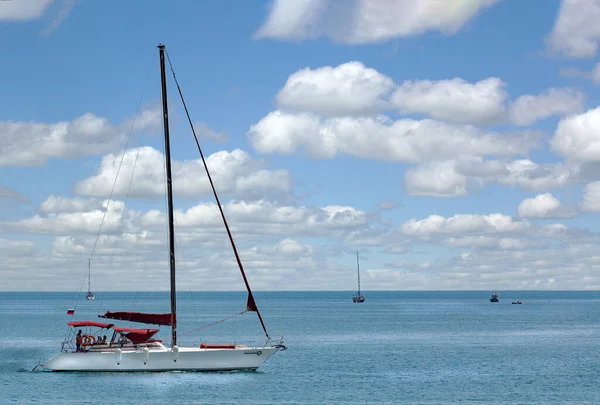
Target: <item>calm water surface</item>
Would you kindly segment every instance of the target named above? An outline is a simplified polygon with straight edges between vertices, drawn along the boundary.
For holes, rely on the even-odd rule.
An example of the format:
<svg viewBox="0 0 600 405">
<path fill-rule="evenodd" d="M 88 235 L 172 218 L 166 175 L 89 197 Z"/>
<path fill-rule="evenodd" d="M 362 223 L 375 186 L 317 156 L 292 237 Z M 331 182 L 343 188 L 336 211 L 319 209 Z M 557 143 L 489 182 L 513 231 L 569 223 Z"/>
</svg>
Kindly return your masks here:
<svg viewBox="0 0 600 405">
<path fill-rule="evenodd" d="M 66 310 L 75 304 L 75 293 L 0 293 L 0 403 L 79 404 L 133 403 L 214 404 L 521 404 L 600 404 L 600 292 L 499 292 L 501 303 L 488 303 L 490 292 L 366 292 L 365 304 L 351 304 L 352 292 L 257 292 L 256 297 L 270 333 L 276 338 L 284 334 L 289 350 L 276 354 L 256 372 L 210 373 L 76 373 L 30 372 L 40 358 L 47 359 L 58 351 L 69 320 L 98 319 L 96 315 L 107 310 L 168 311 L 168 293 L 99 293 L 96 301 L 79 300 L 75 317 L 66 316 Z M 180 292 L 178 298 L 179 334 L 239 312 L 245 306 L 245 293 Z M 264 344 L 256 314 L 247 314 L 180 338 L 180 345 L 197 345 L 201 340 L 215 343 L 244 342 Z M 168 339 L 169 332 L 161 329 L 161 338 Z M 523 301 L 523 305 L 510 305 L 516 299 Z"/>
</svg>

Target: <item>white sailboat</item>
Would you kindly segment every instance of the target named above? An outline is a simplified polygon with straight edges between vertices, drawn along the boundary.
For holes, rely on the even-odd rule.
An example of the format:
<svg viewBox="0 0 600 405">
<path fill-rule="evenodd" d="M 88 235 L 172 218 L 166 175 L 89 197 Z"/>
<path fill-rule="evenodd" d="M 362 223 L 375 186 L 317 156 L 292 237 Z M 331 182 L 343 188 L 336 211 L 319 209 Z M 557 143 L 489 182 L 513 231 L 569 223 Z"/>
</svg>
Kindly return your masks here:
<svg viewBox="0 0 600 405">
<path fill-rule="evenodd" d="M 351 300 L 355 303 L 361 303 L 365 301 L 365 297 L 364 296 L 361 292 L 360 281 L 360 273 L 359 258 L 359 254 L 357 250 L 356 254 L 357 260 L 357 267 L 358 285 L 358 289 L 357 294 L 355 294 Z"/>
<path fill-rule="evenodd" d="M 169 346 L 154 338 L 159 329 L 121 327 L 109 322 L 100 322 L 88 320 L 69 322 L 70 332 L 62 345 L 61 352 L 42 365 L 45 369 L 55 371 L 223 371 L 237 370 L 255 370 L 277 351 L 286 349 L 282 340 L 272 341 L 268 333 L 254 298 L 216 192 L 179 86 L 173 72 L 173 76 L 179 92 L 209 180 L 243 278 L 248 292 L 246 311 L 256 312 L 266 337 L 266 343 L 261 346 L 251 346 L 235 344 L 201 344 L 196 347 L 178 347 L 177 342 L 177 326 L 173 205 L 166 81 L 165 58 L 165 45 L 159 44 L 165 152 L 167 187 L 170 269 L 170 293 L 171 313 L 159 314 L 132 312 L 108 312 L 98 317 L 102 318 L 159 325 L 169 325 L 171 329 L 171 341 Z M 111 335 L 108 341 L 99 338 L 107 335 Z"/>
<path fill-rule="evenodd" d="M 89 259 L 88 262 L 88 291 L 86 297 L 87 300 L 95 300 L 96 297 L 94 293 L 92 292 L 91 291 L 91 259 Z"/>
</svg>

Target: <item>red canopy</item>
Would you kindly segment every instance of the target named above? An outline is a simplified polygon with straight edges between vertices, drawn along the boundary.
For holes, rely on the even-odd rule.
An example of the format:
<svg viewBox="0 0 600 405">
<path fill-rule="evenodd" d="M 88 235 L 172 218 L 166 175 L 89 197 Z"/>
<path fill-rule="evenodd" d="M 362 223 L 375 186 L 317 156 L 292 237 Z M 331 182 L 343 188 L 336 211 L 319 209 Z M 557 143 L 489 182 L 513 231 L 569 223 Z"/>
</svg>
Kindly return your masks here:
<svg viewBox="0 0 600 405">
<path fill-rule="evenodd" d="M 110 328 L 114 325 L 112 324 L 104 323 L 93 321 L 85 320 L 87 321 L 76 321 L 68 322 L 68 326 L 77 327 L 85 327 L 89 326 L 103 328 Z"/>
<path fill-rule="evenodd" d="M 120 333 L 133 342 L 137 344 L 147 342 L 152 336 L 158 332 L 158 329 L 144 329 L 113 327 L 114 330 Z"/>
<path fill-rule="evenodd" d="M 171 313 L 163 314 L 144 313 L 136 312 L 112 312 L 108 311 L 103 315 L 98 315 L 98 317 L 103 318 L 115 319 L 120 320 L 143 323 L 151 324 L 164 325 L 171 325 Z"/>
</svg>

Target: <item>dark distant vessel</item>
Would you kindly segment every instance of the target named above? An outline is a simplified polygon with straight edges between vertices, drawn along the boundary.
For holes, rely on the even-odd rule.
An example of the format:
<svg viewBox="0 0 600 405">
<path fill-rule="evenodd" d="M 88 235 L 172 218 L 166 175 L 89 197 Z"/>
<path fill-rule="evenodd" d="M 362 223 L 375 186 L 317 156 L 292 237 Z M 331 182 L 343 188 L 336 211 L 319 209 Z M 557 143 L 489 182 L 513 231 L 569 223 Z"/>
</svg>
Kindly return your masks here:
<svg viewBox="0 0 600 405">
<path fill-rule="evenodd" d="M 361 292 L 360 285 L 360 274 L 359 261 L 358 250 L 357 253 L 357 263 L 358 283 L 358 289 L 357 294 L 353 296 L 352 301 L 355 303 L 361 303 L 365 301 L 365 297 L 364 296 Z"/>
<path fill-rule="evenodd" d="M 489 300 L 491 302 L 499 302 L 499 298 L 497 297 L 499 297 L 497 293 L 494 293 Z"/>
<path fill-rule="evenodd" d="M 519 300 L 517 301 L 512 301 L 512 304 L 521 304 L 523 303 Z"/>
</svg>

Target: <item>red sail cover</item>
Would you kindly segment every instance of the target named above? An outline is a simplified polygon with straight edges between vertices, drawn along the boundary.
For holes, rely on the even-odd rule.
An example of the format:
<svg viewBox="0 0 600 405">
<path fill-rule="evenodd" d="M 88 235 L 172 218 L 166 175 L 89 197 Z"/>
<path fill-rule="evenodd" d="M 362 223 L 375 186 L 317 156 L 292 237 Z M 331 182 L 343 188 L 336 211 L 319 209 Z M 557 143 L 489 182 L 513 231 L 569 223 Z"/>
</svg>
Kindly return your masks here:
<svg viewBox="0 0 600 405">
<path fill-rule="evenodd" d="M 103 315 L 98 315 L 98 317 L 103 318 L 114 319 L 135 322 L 150 324 L 165 325 L 171 325 L 171 313 L 163 314 L 142 313 L 136 312 L 112 312 L 108 311 Z"/>
</svg>

